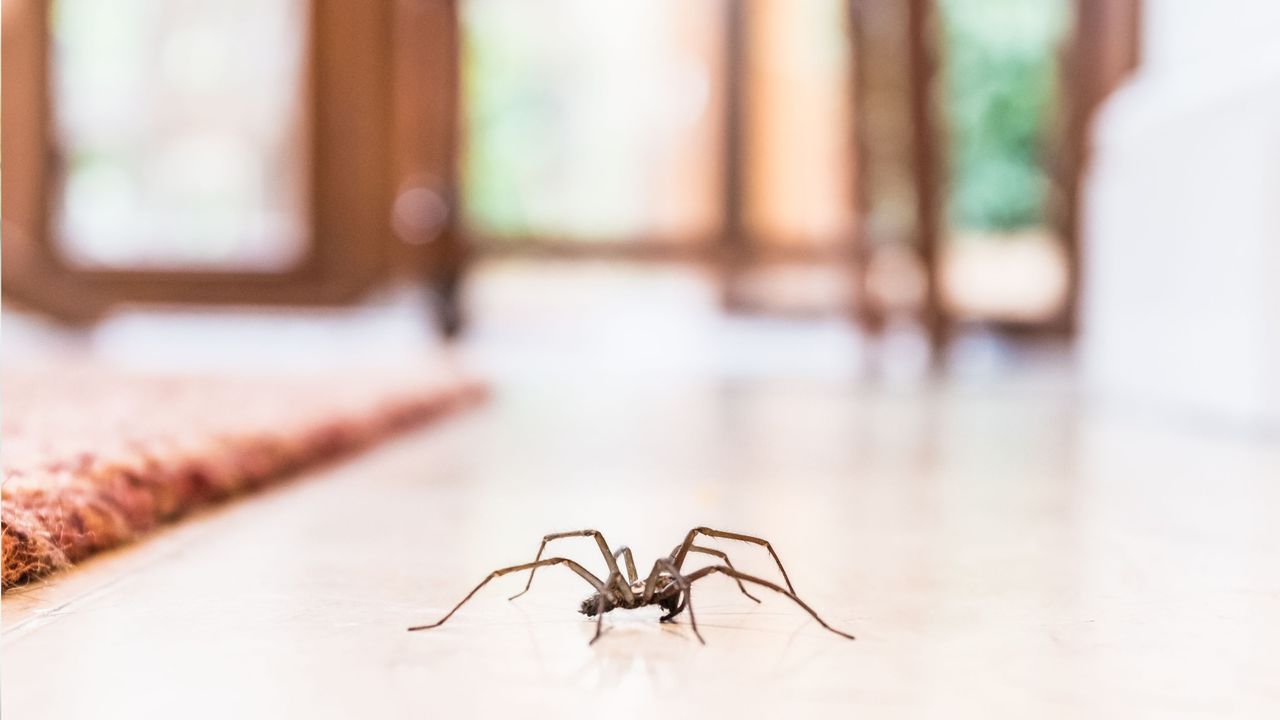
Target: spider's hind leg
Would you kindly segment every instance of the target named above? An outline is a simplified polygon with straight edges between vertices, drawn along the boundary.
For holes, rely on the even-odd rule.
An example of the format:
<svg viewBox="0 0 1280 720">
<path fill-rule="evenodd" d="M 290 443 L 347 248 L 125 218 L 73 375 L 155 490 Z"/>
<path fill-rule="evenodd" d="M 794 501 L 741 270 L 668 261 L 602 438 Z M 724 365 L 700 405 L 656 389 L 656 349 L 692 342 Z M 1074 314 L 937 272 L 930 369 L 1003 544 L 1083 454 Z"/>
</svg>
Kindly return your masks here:
<svg viewBox="0 0 1280 720">
<path fill-rule="evenodd" d="M 710 537 L 751 543 L 763 547 L 769 554 L 775 562 L 786 586 L 787 590 L 794 594 L 795 590 L 779 557 L 769 541 L 759 537 L 717 530 L 706 527 L 696 527 L 688 532 L 684 540 L 673 554 L 672 559 L 676 568 L 681 568 L 688 553 L 692 552 L 704 552 L 693 550 L 694 539 L 700 534 Z"/>
<path fill-rule="evenodd" d="M 691 545 L 687 548 L 689 553 L 699 553 L 709 555 L 718 558 L 732 570 L 734 567 L 727 554 L 719 550 L 695 545 Z M 759 605 L 761 600 L 747 591 L 743 583 L 740 579 L 735 578 L 740 591 L 747 597 Z M 670 556 L 673 560 L 677 555 L 683 546 L 677 546 L 672 552 Z"/>
<path fill-rule="evenodd" d="M 851 640 L 855 639 L 854 635 L 834 628 L 819 616 L 811 607 L 792 592 L 767 580 L 740 572 L 727 566 L 708 566 L 692 573 L 688 576 L 681 579 L 690 584 L 713 573 L 719 573 L 765 587 L 789 598 L 804 610 L 823 627 L 831 632 Z M 691 615 L 692 619 L 692 608 L 690 608 Z"/>
</svg>

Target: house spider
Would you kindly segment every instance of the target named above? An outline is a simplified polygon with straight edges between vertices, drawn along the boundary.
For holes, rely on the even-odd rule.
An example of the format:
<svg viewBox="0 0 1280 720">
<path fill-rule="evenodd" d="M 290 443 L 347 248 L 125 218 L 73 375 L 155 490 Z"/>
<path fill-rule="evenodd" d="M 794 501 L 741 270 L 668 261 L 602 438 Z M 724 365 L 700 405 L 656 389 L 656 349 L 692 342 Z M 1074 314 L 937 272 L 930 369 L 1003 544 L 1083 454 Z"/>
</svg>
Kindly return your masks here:
<svg viewBox="0 0 1280 720">
<path fill-rule="evenodd" d="M 444 623 L 491 580 L 507 574 L 527 570 L 531 571 L 525 589 L 508 599 L 513 600 L 529 590 L 537 568 L 563 564 L 592 585 L 596 591 L 581 603 L 579 612 L 596 619 L 596 631 L 589 645 L 601 637 L 603 614 L 618 608 L 633 609 L 656 604 L 667 612 L 659 620 L 667 623 L 688 608 L 691 628 L 699 641 L 706 644 L 697 627 L 691 600 L 691 583 L 718 572 L 733 578 L 744 595 L 759 604 L 759 599 L 748 592 L 743 581 L 765 587 L 788 597 L 806 611 L 823 627 L 836 634 L 852 640 L 854 636 L 831 627 L 797 596 L 781 561 L 769 542 L 761 538 L 702 527 L 689 530 L 682 543 L 666 557 L 657 559 L 646 580 L 639 580 L 630 548 L 624 546 L 612 552 L 601 533 L 595 530 L 584 530 L 555 533 L 544 536 L 534 561 L 493 571 L 444 616 L 434 623 L 407 628 L 411 631 L 435 628 Z M 736 570 L 724 552 L 693 544 L 697 535 L 748 542 L 764 547 L 776 563 L 786 587 Z M 578 563 L 563 557 L 541 558 L 549 541 L 565 538 L 594 537 L 609 569 L 608 578 L 602 581 Z M 686 575 L 680 570 L 689 553 L 699 553 L 719 558 L 724 564 L 705 567 Z M 618 559 L 625 561 L 627 580 L 619 568 Z"/>
</svg>

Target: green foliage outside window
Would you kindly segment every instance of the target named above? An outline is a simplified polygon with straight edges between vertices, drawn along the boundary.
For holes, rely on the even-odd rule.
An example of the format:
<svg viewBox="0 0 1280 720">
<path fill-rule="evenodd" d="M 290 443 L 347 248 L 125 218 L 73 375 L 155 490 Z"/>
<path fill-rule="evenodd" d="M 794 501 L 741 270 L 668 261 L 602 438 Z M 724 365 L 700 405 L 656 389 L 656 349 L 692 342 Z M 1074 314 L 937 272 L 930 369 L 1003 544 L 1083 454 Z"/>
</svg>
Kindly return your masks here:
<svg viewBox="0 0 1280 720">
<path fill-rule="evenodd" d="M 1057 95 L 1057 51 L 1068 21 L 1066 0 L 940 0 L 945 62 L 943 67 L 944 111 L 950 148 L 951 222 L 960 229 L 982 231 L 1011 231 L 1043 224 L 1049 180 L 1044 161 Z"/>
</svg>

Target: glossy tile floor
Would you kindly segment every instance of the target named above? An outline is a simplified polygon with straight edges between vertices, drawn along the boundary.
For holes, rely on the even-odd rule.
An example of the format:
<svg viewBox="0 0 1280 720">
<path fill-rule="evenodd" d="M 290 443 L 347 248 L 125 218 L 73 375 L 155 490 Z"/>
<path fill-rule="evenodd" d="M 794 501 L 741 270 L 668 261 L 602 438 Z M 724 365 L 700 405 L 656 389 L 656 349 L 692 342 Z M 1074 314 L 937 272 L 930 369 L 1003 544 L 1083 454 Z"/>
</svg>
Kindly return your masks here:
<svg viewBox="0 0 1280 720">
<path fill-rule="evenodd" d="M 628 375 L 625 363 L 573 372 L 516 372 L 494 325 L 480 326 L 468 353 L 495 371 L 499 385 L 490 406 L 164 531 L 156 537 L 3 599 L 3 717 L 620 717 L 1172 717 L 1276 717 L 1280 704 L 1280 448 L 1268 442 L 1084 401 L 1061 363 L 1016 363 L 945 381 L 873 380 L 826 370 L 825 361 L 772 362 L 778 373 L 658 361 Z M 601 642 L 587 646 L 594 625 L 575 610 L 590 588 L 567 570 L 543 570 L 530 594 L 508 603 L 522 579 L 499 579 L 439 630 L 408 634 L 406 626 L 435 619 L 495 567 L 528 561 L 545 532 L 596 526 L 615 544 L 629 544 L 644 567 L 698 523 L 755 533 L 773 540 L 801 596 L 833 624 L 857 633 L 856 643 L 828 634 L 784 598 L 762 590 L 756 606 L 723 577 L 701 581 L 693 597 L 707 645 L 698 645 L 686 622 L 659 626 L 655 609 L 611 613 Z M 730 349 L 846 347 L 828 328 L 789 333 L 769 326 L 736 333 Z M 737 565 L 774 578 L 768 558 L 749 545 L 721 542 Z M 578 538 L 555 549 L 599 571 L 604 565 L 590 542 Z"/>
</svg>

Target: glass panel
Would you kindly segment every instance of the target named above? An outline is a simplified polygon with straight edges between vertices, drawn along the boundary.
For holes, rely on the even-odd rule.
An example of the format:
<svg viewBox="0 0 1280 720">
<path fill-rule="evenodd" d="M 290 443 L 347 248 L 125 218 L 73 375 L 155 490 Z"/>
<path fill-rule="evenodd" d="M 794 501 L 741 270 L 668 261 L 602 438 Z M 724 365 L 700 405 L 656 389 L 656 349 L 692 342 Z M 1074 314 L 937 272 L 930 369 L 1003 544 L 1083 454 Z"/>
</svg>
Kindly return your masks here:
<svg viewBox="0 0 1280 720">
<path fill-rule="evenodd" d="M 1061 311 L 1066 298 L 1067 258 L 1055 228 L 1064 178 L 1056 177 L 1054 156 L 1061 142 L 1058 83 L 1060 49 L 1070 27 L 1068 0 L 942 0 L 940 4 L 945 50 L 943 97 L 950 149 L 949 246 L 945 277 L 947 300 L 961 316 L 1018 321 L 1044 320 Z"/>
<path fill-rule="evenodd" d="M 305 59 L 309 1 L 294 0 L 56 0 L 52 11 L 50 52 L 54 141 L 61 173 L 53 220 L 57 247 L 69 262 L 84 268 L 280 271 L 305 255 L 307 239 L 307 156 Z"/>
<path fill-rule="evenodd" d="M 464 3 L 464 118 L 466 142 L 463 170 L 467 220 L 474 231 L 485 236 L 591 240 L 694 237 L 713 233 L 719 220 L 722 44 L 723 0 L 469 0 Z"/>
</svg>

